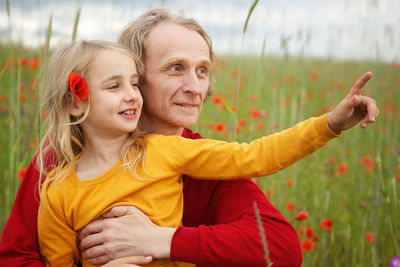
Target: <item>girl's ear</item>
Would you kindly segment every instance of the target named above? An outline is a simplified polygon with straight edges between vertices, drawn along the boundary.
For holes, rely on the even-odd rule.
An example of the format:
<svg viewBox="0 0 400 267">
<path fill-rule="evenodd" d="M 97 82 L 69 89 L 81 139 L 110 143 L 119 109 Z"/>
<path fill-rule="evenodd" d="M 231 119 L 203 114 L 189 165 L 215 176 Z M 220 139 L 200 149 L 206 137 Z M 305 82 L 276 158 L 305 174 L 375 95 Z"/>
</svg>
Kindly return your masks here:
<svg viewBox="0 0 400 267">
<path fill-rule="evenodd" d="M 70 115 L 77 117 L 79 117 L 84 114 L 87 105 L 87 101 L 82 101 L 79 103 L 77 103 L 77 100 L 73 97 L 71 97 L 68 106 L 68 111 Z"/>
</svg>

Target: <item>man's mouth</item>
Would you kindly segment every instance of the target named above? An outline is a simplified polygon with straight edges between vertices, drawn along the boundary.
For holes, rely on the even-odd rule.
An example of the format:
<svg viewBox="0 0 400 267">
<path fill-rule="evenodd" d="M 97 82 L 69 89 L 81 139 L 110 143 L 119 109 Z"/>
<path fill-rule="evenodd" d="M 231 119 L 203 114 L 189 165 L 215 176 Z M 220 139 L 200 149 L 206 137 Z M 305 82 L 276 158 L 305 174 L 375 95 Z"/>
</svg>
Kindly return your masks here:
<svg viewBox="0 0 400 267">
<path fill-rule="evenodd" d="M 189 104 L 177 104 L 177 105 L 185 107 L 194 107 L 197 105 Z"/>
<path fill-rule="evenodd" d="M 182 107 L 193 108 L 195 108 L 199 106 L 200 105 L 195 102 L 194 103 L 188 102 L 175 102 L 174 104 Z"/>
</svg>

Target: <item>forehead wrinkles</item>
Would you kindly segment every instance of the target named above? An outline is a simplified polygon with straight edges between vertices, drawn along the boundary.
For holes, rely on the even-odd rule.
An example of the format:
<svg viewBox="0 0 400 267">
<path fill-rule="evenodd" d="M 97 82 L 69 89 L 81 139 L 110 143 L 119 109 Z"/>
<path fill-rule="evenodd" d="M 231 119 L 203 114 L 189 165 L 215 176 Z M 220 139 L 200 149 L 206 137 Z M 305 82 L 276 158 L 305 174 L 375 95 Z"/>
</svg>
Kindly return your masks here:
<svg viewBox="0 0 400 267">
<path fill-rule="evenodd" d="M 180 25 L 170 24 L 159 24 L 149 34 L 146 39 L 146 60 L 151 58 L 160 57 L 157 59 L 168 57 L 175 54 L 184 57 L 194 57 L 203 56 L 211 62 L 210 49 L 205 39 L 197 32 Z"/>
</svg>

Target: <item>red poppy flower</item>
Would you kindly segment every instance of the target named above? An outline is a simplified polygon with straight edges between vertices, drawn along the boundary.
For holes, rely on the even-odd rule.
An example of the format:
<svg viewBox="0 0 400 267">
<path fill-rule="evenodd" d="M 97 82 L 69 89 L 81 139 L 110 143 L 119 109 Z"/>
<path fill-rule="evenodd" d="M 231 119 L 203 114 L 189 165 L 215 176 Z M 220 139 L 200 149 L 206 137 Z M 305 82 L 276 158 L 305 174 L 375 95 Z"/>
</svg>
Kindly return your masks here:
<svg viewBox="0 0 400 267">
<path fill-rule="evenodd" d="M 25 176 L 27 171 L 27 168 L 23 168 L 19 171 L 18 175 L 18 179 L 21 181 Z"/>
<path fill-rule="evenodd" d="M 320 75 L 319 74 L 318 72 L 311 72 L 310 75 L 310 79 L 313 81 L 317 81 L 318 80 Z"/>
<path fill-rule="evenodd" d="M 339 82 L 337 85 L 337 86 L 339 90 L 343 90 L 345 87 L 344 83 Z"/>
<path fill-rule="evenodd" d="M 29 62 L 29 59 L 27 58 L 23 58 L 22 60 L 21 58 L 20 64 L 22 67 L 27 66 Z"/>
<path fill-rule="evenodd" d="M 0 96 L 0 103 L 8 101 L 7 100 L 7 96 L 3 94 L 1 95 Z"/>
<path fill-rule="evenodd" d="M 213 100 L 213 103 L 218 105 L 219 104 L 223 103 L 222 102 L 221 98 L 218 96 L 214 96 L 212 102 Z"/>
<path fill-rule="evenodd" d="M 365 156 L 361 158 L 360 162 L 361 164 L 371 166 L 375 166 L 376 164 L 375 160 L 368 156 Z"/>
<path fill-rule="evenodd" d="M 31 61 L 30 68 L 33 69 L 37 69 L 38 68 L 40 64 L 39 65 L 39 60 L 37 59 L 35 59 Z"/>
<path fill-rule="evenodd" d="M 224 123 L 220 122 L 221 123 L 217 123 L 215 126 L 215 131 L 217 132 L 221 132 L 223 131 L 225 127 Z"/>
<path fill-rule="evenodd" d="M 231 77 L 237 77 L 238 75 L 238 71 L 239 73 L 238 69 L 235 69 L 231 71 L 230 74 Z"/>
<path fill-rule="evenodd" d="M 349 164 L 345 162 L 340 162 L 337 167 L 335 174 L 335 176 L 340 176 L 347 172 L 349 168 Z"/>
<path fill-rule="evenodd" d="M 21 83 L 19 86 L 20 91 L 24 91 L 26 88 L 26 87 L 24 83 Z"/>
<path fill-rule="evenodd" d="M 369 231 L 366 235 L 366 238 L 367 242 L 373 243 L 375 239 L 374 233 L 370 232 Z"/>
<path fill-rule="evenodd" d="M 328 160 L 328 162 L 327 160 L 328 164 L 332 165 L 333 164 L 335 163 L 335 157 L 331 156 Z"/>
<path fill-rule="evenodd" d="M 254 119 L 261 118 L 261 114 L 260 113 L 256 108 L 252 108 L 249 113 L 249 116 Z"/>
<path fill-rule="evenodd" d="M 246 119 L 242 118 L 238 119 L 238 125 L 243 126 L 245 126 L 247 123 Z"/>
<path fill-rule="evenodd" d="M 26 95 L 22 94 L 19 96 L 19 101 L 21 102 L 25 102 L 27 98 Z"/>
<path fill-rule="evenodd" d="M 309 215 L 307 211 L 303 210 L 304 211 L 300 211 L 297 215 L 292 218 L 295 220 L 303 220 L 307 219 Z"/>
<path fill-rule="evenodd" d="M 324 219 L 320 224 L 320 229 L 324 228 L 328 231 L 331 231 L 332 225 L 332 220 L 330 219 Z"/>
<path fill-rule="evenodd" d="M 308 238 L 314 238 L 314 236 L 315 236 L 313 231 L 311 227 L 307 226 L 306 229 L 306 234 Z"/>
<path fill-rule="evenodd" d="M 265 126 L 263 122 L 262 122 L 255 124 L 255 129 L 259 131 L 263 131 L 265 128 Z"/>
<path fill-rule="evenodd" d="M 85 100 L 88 98 L 89 94 L 89 89 L 85 81 L 82 77 L 77 74 L 73 72 L 70 72 L 68 76 L 68 80 L 69 88 L 72 93 L 76 98 L 78 103 L 80 103 L 80 100 Z"/>
<path fill-rule="evenodd" d="M 312 251 L 314 249 L 315 243 L 313 241 L 306 239 L 302 242 L 301 243 L 301 247 L 303 251 Z"/>
<path fill-rule="evenodd" d="M 294 210 L 295 206 L 292 202 L 288 202 L 290 203 L 287 203 L 286 208 L 289 212 L 292 212 Z"/>
</svg>

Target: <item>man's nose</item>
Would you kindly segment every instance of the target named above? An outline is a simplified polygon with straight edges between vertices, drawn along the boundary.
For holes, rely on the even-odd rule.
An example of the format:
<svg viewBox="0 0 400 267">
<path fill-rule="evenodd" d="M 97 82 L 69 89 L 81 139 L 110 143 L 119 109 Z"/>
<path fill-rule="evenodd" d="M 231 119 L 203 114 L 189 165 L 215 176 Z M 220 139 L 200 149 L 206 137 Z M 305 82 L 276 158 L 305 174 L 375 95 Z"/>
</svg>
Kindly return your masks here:
<svg viewBox="0 0 400 267">
<path fill-rule="evenodd" d="M 195 71 L 190 71 L 192 72 L 185 73 L 185 79 L 183 89 L 185 93 L 189 93 L 199 95 L 202 93 L 201 83 L 200 85 L 199 77 L 197 76 Z"/>
</svg>

